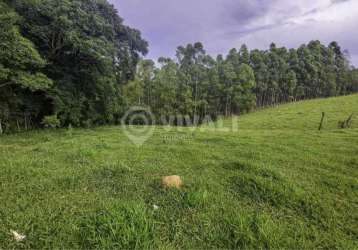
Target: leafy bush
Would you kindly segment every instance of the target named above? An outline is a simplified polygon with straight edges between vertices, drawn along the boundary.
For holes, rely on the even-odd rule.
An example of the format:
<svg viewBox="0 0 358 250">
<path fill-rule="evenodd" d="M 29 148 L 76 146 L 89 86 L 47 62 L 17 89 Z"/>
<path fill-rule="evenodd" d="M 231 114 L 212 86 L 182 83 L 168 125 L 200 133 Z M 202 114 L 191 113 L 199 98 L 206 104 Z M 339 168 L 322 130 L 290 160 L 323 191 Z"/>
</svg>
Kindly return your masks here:
<svg viewBox="0 0 358 250">
<path fill-rule="evenodd" d="M 43 123 L 44 127 L 49 128 L 56 128 L 60 127 L 61 123 L 59 119 L 58 120 L 57 115 L 53 115 L 51 116 L 45 116 L 42 121 L 42 125 Z"/>
</svg>

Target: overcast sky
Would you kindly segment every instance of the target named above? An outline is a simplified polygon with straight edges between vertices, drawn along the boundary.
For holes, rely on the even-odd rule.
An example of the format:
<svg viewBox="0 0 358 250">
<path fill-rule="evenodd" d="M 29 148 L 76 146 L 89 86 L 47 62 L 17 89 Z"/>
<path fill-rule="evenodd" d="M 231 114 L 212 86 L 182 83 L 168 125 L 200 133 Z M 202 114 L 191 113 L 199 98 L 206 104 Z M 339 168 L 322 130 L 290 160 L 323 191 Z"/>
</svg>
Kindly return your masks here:
<svg viewBox="0 0 358 250">
<path fill-rule="evenodd" d="M 268 48 L 271 42 L 275 42 L 278 46 L 297 47 L 303 43 L 318 39 L 327 44 L 334 40 L 350 52 L 352 63 L 358 67 L 358 0 L 109 0 L 118 10 L 121 17 L 125 19 L 125 24 L 141 30 L 143 36 L 150 44 L 148 57 L 156 59 L 160 56 L 174 57 L 177 46 L 198 41 L 203 42 L 207 52 L 213 55 L 221 53 L 225 54 L 233 47 L 239 48 L 243 42 L 251 49 L 257 48 L 264 49 Z"/>
</svg>

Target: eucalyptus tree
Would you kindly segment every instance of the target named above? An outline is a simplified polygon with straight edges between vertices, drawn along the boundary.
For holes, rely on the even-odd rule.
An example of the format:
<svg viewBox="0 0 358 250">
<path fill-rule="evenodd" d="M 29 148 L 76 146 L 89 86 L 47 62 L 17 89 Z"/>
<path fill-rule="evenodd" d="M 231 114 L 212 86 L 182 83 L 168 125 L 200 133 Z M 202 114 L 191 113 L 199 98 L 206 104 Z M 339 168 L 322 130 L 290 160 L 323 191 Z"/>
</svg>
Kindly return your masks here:
<svg viewBox="0 0 358 250">
<path fill-rule="evenodd" d="M 237 77 L 237 81 L 233 87 L 233 93 L 234 91 L 233 100 L 233 105 L 232 109 L 235 114 L 239 114 L 246 113 L 252 110 L 256 105 L 256 97 L 254 93 L 254 90 L 256 86 L 254 71 L 252 69 L 249 65 L 242 63 L 239 68 Z"/>
<path fill-rule="evenodd" d="M 184 110 L 186 102 L 185 98 L 182 103 L 177 101 L 180 96 L 177 96 L 178 90 L 180 86 L 179 84 L 178 71 L 178 66 L 172 59 L 166 58 L 160 58 L 159 63 L 161 64 L 161 68 L 157 72 L 154 78 L 153 85 L 153 91 L 154 103 L 152 107 L 153 112 L 158 116 L 167 118 L 170 116 L 174 116 L 179 109 Z"/>
<path fill-rule="evenodd" d="M 243 44 L 240 48 L 239 53 L 239 60 L 240 64 L 245 64 L 249 65 L 250 61 L 250 53 L 247 46 L 245 45 L 247 44 Z"/>
<path fill-rule="evenodd" d="M 203 90 L 200 85 L 205 77 L 205 70 L 204 61 L 206 54 L 202 43 L 198 42 L 194 44 L 189 44 L 185 47 L 179 46 L 176 54 L 180 66 L 180 70 L 182 71 L 185 76 L 186 81 L 188 85 L 192 87 L 192 93 L 194 100 L 193 99 L 194 105 L 192 115 L 198 115 L 198 109 L 202 100 L 200 98 Z"/>
</svg>

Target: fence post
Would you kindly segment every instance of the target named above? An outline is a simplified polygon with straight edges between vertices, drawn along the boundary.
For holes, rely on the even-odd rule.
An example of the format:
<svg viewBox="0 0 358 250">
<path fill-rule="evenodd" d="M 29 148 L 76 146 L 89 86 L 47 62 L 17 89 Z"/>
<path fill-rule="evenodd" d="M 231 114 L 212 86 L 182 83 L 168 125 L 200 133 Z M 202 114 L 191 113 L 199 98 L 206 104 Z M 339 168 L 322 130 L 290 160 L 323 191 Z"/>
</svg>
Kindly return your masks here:
<svg viewBox="0 0 358 250">
<path fill-rule="evenodd" d="M 324 120 L 325 114 L 326 113 L 322 112 L 322 116 L 318 130 L 320 131 L 322 129 Z"/>
</svg>

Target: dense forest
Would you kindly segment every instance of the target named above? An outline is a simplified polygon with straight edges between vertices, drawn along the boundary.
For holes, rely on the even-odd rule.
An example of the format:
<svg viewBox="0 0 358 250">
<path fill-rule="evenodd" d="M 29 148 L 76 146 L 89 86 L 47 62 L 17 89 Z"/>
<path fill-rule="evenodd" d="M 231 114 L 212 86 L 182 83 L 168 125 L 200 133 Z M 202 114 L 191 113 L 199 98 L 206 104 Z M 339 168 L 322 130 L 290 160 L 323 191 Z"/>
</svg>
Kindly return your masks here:
<svg viewBox="0 0 358 250">
<path fill-rule="evenodd" d="M 305 99 L 343 95 L 358 91 L 358 71 L 350 65 L 347 53 L 343 51 L 337 43 L 333 42 L 326 46 L 318 41 L 313 41 L 296 49 L 281 48 L 272 43 L 268 50 L 249 50 L 245 44 L 239 50 L 233 48 L 226 56 L 220 55 L 214 58 L 206 53 L 203 45 L 198 43 L 177 47 L 176 59 L 166 58 L 159 58 L 158 63 L 148 60 L 142 59 L 148 51 L 148 44 L 142 37 L 138 30 L 126 26 L 114 7 L 105 0 L 82 1 L 78 0 L 45 0 L 37 1 L 9 0 L 0 2 L 0 133 L 46 126 L 87 126 L 119 123 L 123 115 L 129 107 L 137 105 L 149 107 L 157 117 L 166 117 L 179 114 L 194 117 L 243 114 L 256 108 Z"/>
</svg>

